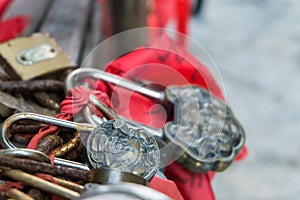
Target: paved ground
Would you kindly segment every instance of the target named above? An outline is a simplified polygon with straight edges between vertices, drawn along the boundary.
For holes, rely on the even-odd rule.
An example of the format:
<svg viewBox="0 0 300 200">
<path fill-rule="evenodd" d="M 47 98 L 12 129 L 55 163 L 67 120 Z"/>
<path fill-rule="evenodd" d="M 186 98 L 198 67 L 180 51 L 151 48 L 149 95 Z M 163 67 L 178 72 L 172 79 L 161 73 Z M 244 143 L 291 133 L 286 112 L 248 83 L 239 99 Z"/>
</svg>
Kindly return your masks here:
<svg viewBox="0 0 300 200">
<path fill-rule="evenodd" d="M 300 147 L 300 136 L 299 132 L 300 124 L 300 22 L 300 0 L 206 0 L 202 15 L 192 20 L 192 37 L 205 46 L 217 64 L 224 80 L 227 99 L 247 131 L 247 144 L 249 148 L 249 156 L 245 161 L 236 164 L 225 172 L 218 175 L 214 181 L 213 185 L 215 189 L 217 199 L 224 200 L 253 200 L 300 199 L 300 161 L 299 157 Z"/>
</svg>

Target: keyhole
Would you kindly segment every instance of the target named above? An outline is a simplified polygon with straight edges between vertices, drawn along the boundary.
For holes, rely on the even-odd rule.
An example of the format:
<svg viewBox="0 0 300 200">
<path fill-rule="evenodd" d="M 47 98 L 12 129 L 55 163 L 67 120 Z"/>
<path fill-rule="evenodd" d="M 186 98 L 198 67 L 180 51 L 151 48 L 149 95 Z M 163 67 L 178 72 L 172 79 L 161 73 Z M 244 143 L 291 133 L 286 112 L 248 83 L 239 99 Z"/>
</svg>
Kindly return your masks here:
<svg viewBox="0 0 300 200">
<path fill-rule="evenodd" d="M 26 57 L 25 56 L 21 56 L 20 59 L 23 61 L 27 61 Z"/>
</svg>

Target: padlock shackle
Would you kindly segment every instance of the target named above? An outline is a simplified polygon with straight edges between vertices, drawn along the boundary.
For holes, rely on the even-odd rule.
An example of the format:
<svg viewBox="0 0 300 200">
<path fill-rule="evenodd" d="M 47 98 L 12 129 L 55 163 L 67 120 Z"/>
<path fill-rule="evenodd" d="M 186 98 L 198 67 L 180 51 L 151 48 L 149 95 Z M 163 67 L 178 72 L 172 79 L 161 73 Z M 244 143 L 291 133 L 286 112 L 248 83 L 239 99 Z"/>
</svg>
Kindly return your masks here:
<svg viewBox="0 0 300 200">
<path fill-rule="evenodd" d="M 157 100 L 161 102 L 165 102 L 165 93 L 163 92 L 153 90 L 145 87 L 141 84 L 131 81 L 128 80 L 116 75 L 109 73 L 106 72 L 102 70 L 93 68 L 80 68 L 71 72 L 67 77 L 65 82 L 66 86 L 66 94 L 72 87 L 76 86 L 76 80 L 79 80 L 85 77 L 89 77 L 107 82 L 126 89 L 136 92 L 149 97 Z"/>
<path fill-rule="evenodd" d="M 88 124 L 78 123 L 60 119 L 43 115 L 32 113 L 17 113 L 6 119 L 2 125 L 1 135 L 0 139 L 1 143 L 4 148 L 13 149 L 17 149 L 17 147 L 9 140 L 8 135 L 8 130 L 12 125 L 18 121 L 23 120 L 31 120 L 53 125 L 66 128 L 74 129 L 79 132 L 82 131 L 92 131 L 95 127 L 94 125 Z M 81 163 L 71 161 L 63 159 L 57 158 L 55 158 L 54 161 L 55 164 L 60 165 L 72 167 L 85 170 L 89 170 L 89 168 L 85 165 Z"/>
</svg>

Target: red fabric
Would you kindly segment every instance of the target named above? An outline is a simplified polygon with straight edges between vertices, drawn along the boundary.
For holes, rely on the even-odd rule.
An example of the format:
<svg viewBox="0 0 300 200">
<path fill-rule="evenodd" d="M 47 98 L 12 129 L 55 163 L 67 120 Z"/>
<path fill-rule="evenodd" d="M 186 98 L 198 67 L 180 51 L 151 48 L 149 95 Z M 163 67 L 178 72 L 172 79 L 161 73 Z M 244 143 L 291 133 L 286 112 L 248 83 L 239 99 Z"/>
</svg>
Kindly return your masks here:
<svg viewBox="0 0 300 200">
<path fill-rule="evenodd" d="M 2 16 L 6 10 L 12 2 L 12 0 L 1 0 L 0 3 L 0 17 L 2 17 Z"/>
<path fill-rule="evenodd" d="M 14 38 L 24 31 L 27 25 L 27 18 L 24 16 L 17 16 L 19 17 L 15 17 L 8 19 L 4 21 L 0 21 L 0 43 Z"/>
<path fill-rule="evenodd" d="M 190 171 L 186 169 L 180 164 L 176 162 L 175 162 L 170 165 L 166 168 L 165 174 L 168 178 L 172 179 L 176 184 L 181 194 L 185 200 L 196 200 L 200 199 L 207 200 L 213 200 L 215 199 L 213 190 L 210 183 L 210 179 L 208 174 L 195 173 Z"/>
<path fill-rule="evenodd" d="M 79 87 L 71 88 L 68 96 L 61 102 L 60 107 L 61 113 L 66 113 L 74 115 L 75 114 L 79 113 L 82 109 L 83 107 L 87 105 L 91 110 L 96 110 L 96 112 L 97 116 L 102 117 L 103 117 L 102 113 L 97 110 L 92 103 L 89 102 L 89 95 L 92 94 L 94 95 L 101 101 L 105 104 L 109 106 L 110 106 L 110 100 L 108 96 L 104 92 L 87 89 L 86 87 L 80 86 Z"/>
<path fill-rule="evenodd" d="M 26 16 L 17 16 L 5 20 L 1 19 L 0 20 L 0 43 L 3 42 L 4 42 L 15 37 L 24 31 L 28 23 L 28 20 Z M 0 3 L 0 19 L 12 2 L 11 0 L 1 0 Z"/>
<path fill-rule="evenodd" d="M 177 31 L 185 35 L 188 34 L 188 25 L 191 14 L 191 0 L 152 0 L 148 2 L 147 9 L 149 10 L 147 18 L 147 27 L 156 27 L 163 28 L 167 27 L 169 22 L 172 20 L 176 21 Z M 112 20 L 108 16 L 108 12 L 106 6 L 108 5 L 104 2 L 107 0 L 96 0 L 100 5 L 103 21 L 102 19 L 102 24 L 104 28 L 104 34 L 107 38 L 112 34 L 109 27 Z M 178 37 L 178 41 L 179 41 L 181 45 L 184 45 L 185 41 L 183 37 Z"/>
<path fill-rule="evenodd" d="M 107 105 L 110 106 L 110 101 L 108 97 L 105 93 L 99 91 L 91 90 L 85 87 L 81 86 L 73 88 L 71 88 L 69 93 L 71 93 L 62 102 L 60 106 L 61 109 L 61 113 L 56 116 L 56 118 L 66 120 L 71 120 L 73 116 L 73 115 L 77 114 L 82 110 L 84 106 L 89 106 L 92 110 L 96 110 L 96 114 L 101 117 L 103 115 L 96 109 L 95 109 L 94 105 L 89 102 L 89 95 L 92 94 L 94 95 L 100 100 Z M 27 147 L 27 148 L 31 149 L 35 149 L 38 146 L 39 142 L 47 136 L 51 134 L 58 134 L 60 129 L 61 128 L 53 125 L 49 125 L 40 129 L 38 134 L 35 135 L 31 140 Z"/>
<path fill-rule="evenodd" d="M 60 129 L 59 127 L 53 125 L 49 125 L 40 129 L 38 133 L 32 138 L 27 146 L 27 148 L 32 149 L 36 149 L 36 148 L 41 140 L 45 138 L 47 136 L 51 134 L 58 134 Z M 72 116 L 71 114 L 65 113 L 63 114 L 59 114 L 56 116 L 55 117 L 60 119 L 67 120 L 71 120 Z"/>
<path fill-rule="evenodd" d="M 172 85 L 194 84 L 207 89 L 216 97 L 225 100 L 220 88 L 206 67 L 198 61 L 192 55 L 178 47 L 168 36 L 165 35 L 153 41 L 145 47 L 138 49 L 119 58 L 108 65 L 106 71 L 113 73 L 128 79 L 145 80 L 160 84 L 165 86 Z M 122 88 L 111 86 L 111 90 L 108 92 L 112 100 L 112 107 L 118 114 L 149 125 L 159 128 L 163 127 L 166 120 L 165 113 L 159 109 L 153 110 L 153 106 L 155 106 L 156 102 L 140 94 L 130 92 Z M 214 175 L 214 171 L 206 174 L 195 173 L 183 168 L 180 164 L 174 162 L 166 168 L 165 174 L 171 180 L 175 182 L 183 198 L 192 200 L 199 199 L 211 200 L 215 199 L 213 191 L 211 187 L 210 180 Z M 151 186 L 155 185 L 160 181 L 160 191 L 166 191 L 163 193 L 168 193 L 169 189 L 168 183 L 163 180 L 157 180 L 155 179 L 156 184 L 150 184 Z M 244 157 L 246 151 L 242 150 L 239 157 Z M 99 81 L 98 89 L 103 88 L 103 83 Z"/>
<path fill-rule="evenodd" d="M 191 1 L 189 0 L 178 0 L 176 1 L 177 21 L 177 31 L 185 35 L 188 35 L 188 24 L 191 13 Z M 184 47 L 186 42 L 184 38 L 184 37 L 179 36 L 177 39 L 180 46 Z"/>
<path fill-rule="evenodd" d="M 148 1 L 150 2 L 149 9 L 150 11 L 148 15 L 147 22 L 148 27 L 166 27 L 170 19 L 174 18 L 176 9 L 175 6 L 175 1 L 173 0 L 162 0 L 164 1 L 158 0 L 151 0 L 153 1 Z"/>
<path fill-rule="evenodd" d="M 175 183 L 172 181 L 160 178 L 156 176 L 151 180 L 150 184 L 149 182 L 149 187 L 151 187 L 151 188 L 161 192 L 165 194 L 175 200 L 183 200 L 183 198 L 180 193 Z"/>
<path fill-rule="evenodd" d="M 239 161 L 245 159 L 248 153 L 248 149 L 245 147 L 243 148 L 242 149 L 240 153 L 239 153 L 235 159 L 235 161 Z"/>
<path fill-rule="evenodd" d="M 5 195 L 6 194 L 8 190 L 12 188 L 23 189 L 25 186 L 25 184 L 20 182 L 15 182 L 5 181 L 4 184 L 0 185 L 0 190 L 2 193 L 3 191 Z"/>
<path fill-rule="evenodd" d="M 123 77 L 129 79 L 147 80 L 164 86 L 173 85 L 195 84 L 204 88 L 208 88 L 210 92 L 221 99 L 224 99 L 222 92 L 213 78 L 208 69 L 191 55 L 181 49 L 167 36 L 163 34 L 163 36 L 152 41 L 147 47 L 139 48 L 133 52 L 119 58 L 108 65 L 106 71 Z M 140 94 L 130 92 L 119 87 L 113 87 L 114 91 L 107 91 L 112 100 L 112 106 L 116 112 L 123 116 L 157 128 L 162 128 L 166 121 L 166 117 L 159 106 L 155 106 L 156 102 Z M 98 89 L 103 88 L 103 83 L 99 82 Z M 139 109 L 136 109 L 136 105 L 138 105 Z M 121 99 L 117 97 L 123 97 Z"/>
</svg>

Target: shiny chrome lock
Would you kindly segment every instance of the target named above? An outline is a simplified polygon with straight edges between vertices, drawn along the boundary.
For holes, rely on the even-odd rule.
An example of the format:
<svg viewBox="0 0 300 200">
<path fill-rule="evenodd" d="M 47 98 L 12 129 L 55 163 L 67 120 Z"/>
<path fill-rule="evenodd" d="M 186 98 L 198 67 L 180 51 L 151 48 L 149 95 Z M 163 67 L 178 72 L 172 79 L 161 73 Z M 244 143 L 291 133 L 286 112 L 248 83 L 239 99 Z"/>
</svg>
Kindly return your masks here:
<svg viewBox="0 0 300 200">
<path fill-rule="evenodd" d="M 219 171 L 225 170 L 232 162 L 242 148 L 245 142 L 245 134 L 243 128 L 234 116 L 231 110 L 226 104 L 214 97 L 207 91 L 197 86 L 192 85 L 178 86 L 170 86 L 164 91 L 155 91 L 138 84 L 109 73 L 100 70 L 88 68 L 83 68 L 72 71 L 66 79 L 66 92 L 75 85 L 75 81 L 89 77 L 105 81 L 116 85 L 120 87 L 134 91 L 157 100 L 164 105 L 168 104 L 172 104 L 174 108 L 174 120 L 166 124 L 162 130 L 157 131 L 149 127 L 149 129 L 144 126 L 147 130 L 157 136 L 165 138 L 165 140 L 174 144 L 182 150 L 178 161 L 183 164 L 186 168 L 196 172 Z M 100 110 L 111 115 L 112 119 L 118 117 L 102 105 L 95 98 L 93 104 L 98 105 Z"/>
<path fill-rule="evenodd" d="M 47 34 L 36 33 L 28 37 L 22 37 L 10 40 L 4 43 L 0 44 L 0 63 L 6 72 L 12 79 L 17 80 L 28 80 L 47 75 L 47 76 L 52 73 L 72 68 L 70 67 L 75 65 L 70 59 L 63 51 L 55 41 L 54 39 Z M 58 75 L 53 78 L 57 79 Z"/>
<path fill-rule="evenodd" d="M 19 113 L 10 117 L 3 123 L 1 137 L 1 142 L 3 147 L 11 149 L 16 149 L 16 147 L 9 141 L 8 136 L 9 127 L 16 122 L 20 120 L 32 120 L 47 124 L 52 124 L 56 126 L 67 128 L 75 130 L 81 134 L 88 134 L 87 145 L 87 155 L 91 165 L 95 168 L 110 168 L 139 175 L 146 180 L 150 180 L 156 172 L 159 166 L 160 154 L 158 146 L 154 138 L 146 131 L 139 127 L 130 124 L 121 120 L 110 120 L 96 126 L 90 124 L 78 123 L 32 113 Z M 63 159 L 55 158 L 54 161 L 55 164 L 73 167 L 81 169 L 90 170 L 86 165 Z"/>
</svg>

